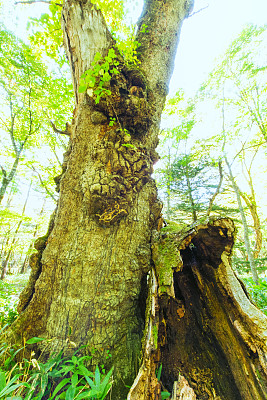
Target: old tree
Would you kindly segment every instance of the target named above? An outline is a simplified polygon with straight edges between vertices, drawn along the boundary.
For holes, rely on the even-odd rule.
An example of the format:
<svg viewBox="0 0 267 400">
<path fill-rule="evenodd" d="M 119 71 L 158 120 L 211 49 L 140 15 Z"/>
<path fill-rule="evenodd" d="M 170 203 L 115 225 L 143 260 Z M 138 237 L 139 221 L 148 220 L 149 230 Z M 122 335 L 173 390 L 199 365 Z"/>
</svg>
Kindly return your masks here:
<svg viewBox="0 0 267 400">
<path fill-rule="evenodd" d="M 250 302 L 244 288 L 231 269 L 230 258 L 235 230 L 230 219 L 212 220 L 181 233 L 162 228 L 161 203 L 158 198 L 155 183 L 151 177 L 153 165 L 157 159 L 156 149 L 161 115 L 167 92 L 182 23 L 192 10 L 192 2 L 188 0 L 146 0 L 138 25 L 136 40 L 141 44 L 138 50 L 139 66 L 128 66 L 121 55 L 100 11 L 89 0 L 65 0 L 62 11 L 62 25 L 65 47 L 72 74 L 76 105 L 69 130 L 70 138 L 69 149 L 65 155 L 60 183 L 60 199 L 46 236 L 37 240 L 35 247 L 39 251 L 31 256 L 32 273 L 28 285 L 21 296 L 19 306 L 20 316 L 9 329 L 10 341 L 39 336 L 51 339 L 38 347 L 43 357 L 63 349 L 65 353 L 74 352 L 73 343 L 77 346 L 87 345 L 83 351 L 95 350 L 92 365 L 101 364 L 108 348 L 113 357 L 108 361 L 115 367 L 112 399 L 120 400 L 129 399 L 160 399 L 161 387 L 155 376 L 155 369 L 162 364 L 161 380 L 164 388 L 171 392 L 180 374 L 185 376 L 199 399 L 265 399 L 267 395 L 267 363 L 266 354 L 267 322 L 265 316 Z M 81 82 L 85 88 L 78 90 Z M 178 390 L 173 398 L 179 398 Z"/>
</svg>

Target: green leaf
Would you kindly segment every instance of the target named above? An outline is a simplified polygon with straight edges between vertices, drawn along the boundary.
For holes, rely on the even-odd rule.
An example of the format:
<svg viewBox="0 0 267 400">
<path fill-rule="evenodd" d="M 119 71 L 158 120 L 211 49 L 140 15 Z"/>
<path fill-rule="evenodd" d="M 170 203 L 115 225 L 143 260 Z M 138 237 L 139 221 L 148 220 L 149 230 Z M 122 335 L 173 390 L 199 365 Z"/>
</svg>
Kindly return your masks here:
<svg viewBox="0 0 267 400">
<path fill-rule="evenodd" d="M 70 378 L 65 378 L 58 384 L 53 392 L 51 400 L 55 398 L 56 394 L 67 384 L 70 383 Z"/>
<path fill-rule="evenodd" d="M 112 382 L 109 382 L 114 368 L 112 367 L 110 371 L 107 374 L 103 380 L 101 384 L 101 390 L 102 392 L 101 399 L 104 399 L 108 393 L 112 385 Z"/>
<path fill-rule="evenodd" d="M 95 375 L 92 372 L 87 369 L 84 365 L 80 365 L 78 369 L 78 373 L 81 375 L 85 376 L 89 376 L 93 377 Z"/>
<path fill-rule="evenodd" d="M 103 65 L 102 63 L 102 68 L 105 69 L 103 70 L 107 72 L 109 70 L 110 66 L 109 62 L 107 60 Z"/>
<path fill-rule="evenodd" d="M 111 369 L 106 375 L 102 382 L 103 385 L 107 385 L 112 375 L 114 368 L 113 366 Z"/>
<path fill-rule="evenodd" d="M 102 59 L 102 55 L 98 52 L 95 54 L 94 61 L 96 62 L 100 61 Z"/>
<path fill-rule="evenodd" d="M 107 72 L 105 72 L 102 78 L 102 79 L 104 82 L 108 82 L 111 78 L 110 74 Z"/>
<path fill-rule="evenodd" d="M 91 88 L 95 87 L 95 80 L 91 79 L 88 83 L 88 86 Z"/>
<path fill-rule="evenodd" d="M 76 387 L 78 382 L 78 376 L 76 373 L 72 375 L 71 380 L 72 387 Z"/>
<path fill-rule="evenodd" d="M 164 400 L 170 397 L 171 394 L 169 392 L 163 391 L 165 392 L 161 392 L 161 396 L 162 400 Z"/>
<path fill-rule="evenodd" d="M 87 76 L 85 79 L 85 83 L 89 85 L 90 87 L 94 87 L 96 82 L 96 78 L 93 76 Z"/>
<path fill-rule="evenodd" d="M 96 386 L 99 386 L 101 381 L 101 376 L 100 371 L 98 366 L 97 364 L 95 371 L 95 380 Z"/>
<path fill-rule="evenodd" d="M 33 344 L 46 340 L 46 338 L 45 338 L 34 337 L 26 341 L 26 344 Z"/>
<path fill-rule="evenodd" d="M 101 399 L 100 400 L 106 399 L 105 398 L 110 390 L 112 386 L 112 383 L 109 383 L 104 389 L 102 393 Z"/>
<path fill-rule="evenodd" d="M 75 395 L 76 389 L 76 388 L 71 386 L 67 389 L 66 394 L 66 400 L 73 400 Z"/>
<path fill-rule="evenodd" d="M 85 391 L 81 393 L 77 396 L 76 395 L 75 400 L 82 400 L 86 398 L 92 398 L 92 390 L 88 390 L 90 391 Z"/>
<path fill-rule="evenodd" d="M 71 360 L 73 364 L 77 364 L 78 359 L 77 358 L 75 355 L 71 357 L 73 358 Z"/>
<path fill-rule="evenodd" d="M 46 374 L 42 375 L 41 380 L 41 391 L 39 395 L 39 400 L 42 400 L 43 396 L 45 393 L 48 383 L 48 375 L 45 373 Z"/>
<path fill-rule="evenodd" d="M 162 364 L 160 364 L 157 374 L 157 380 L 160 381 L 162 369 Z"/>
<path fill-rule="evenodd" d="M 4 374 L 4 372 L 0 372 L 0 391 L 1 391 L 5 388 L 6 384 L 5 372 Z"/>
<path fill-rule="evenodd" d="M 69 372 L 73 370 L 73 365 L 64 365 L 61 370 L 64 371 L 64 375 L 65 375 Z"/>
<path fill-rule="evenodd" d="M 80 84 L 78 91 L 80 93 L 84 93 L 87 89 L 87 85 L 84 85 Z"/>
<path fill-rule="evenodd" d="M 108 57 L 115 58 L 116 56 L 114 48 L 110 48 L 108 53 Z"/>
<path fill-rule="evenodd" d="M 94 387 L 95 385 L 92 379 L 87 376 L 85 376 L 85 378 L 87 382 L 90 387 Z"/>
<path fill-rule="evenodd" d="M 8 394 L 15 391 L 15 390 L 21 386 L 21 383 L 13 385 L 9 385 L 11 381 L 10 381 L 8 385 L 7 385 L 5 389 L 0 392 L 0 398 L 4 397 Z"/>
</svg>

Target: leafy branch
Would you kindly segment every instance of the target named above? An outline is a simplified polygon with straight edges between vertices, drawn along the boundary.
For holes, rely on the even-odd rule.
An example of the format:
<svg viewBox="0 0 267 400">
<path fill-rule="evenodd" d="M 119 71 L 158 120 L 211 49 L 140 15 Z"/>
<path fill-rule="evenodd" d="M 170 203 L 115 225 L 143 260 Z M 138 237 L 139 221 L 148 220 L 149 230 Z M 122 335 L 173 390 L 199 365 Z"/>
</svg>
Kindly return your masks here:
<svg viewBox="0 0 267 400">
<path fill-rule="evenodd" d="M 101 54 L 98 51 L 95 56 L 92 64 L 92 68 L 84 72 L 81 77 L 79 89 L 79 93 L 87 92 L 90 97 L 96 96 L 95 103 L 98 104 L 101 97 L 107 95 L 111 95 L 111 91 L 106 88 L 111 79 L 113 74 L 118 74 L 119 72 L 116 67 L 120 64 L 113 48 L 110 48 L 108 54 L 108 55 L 103 58 Z"/>
</svg>

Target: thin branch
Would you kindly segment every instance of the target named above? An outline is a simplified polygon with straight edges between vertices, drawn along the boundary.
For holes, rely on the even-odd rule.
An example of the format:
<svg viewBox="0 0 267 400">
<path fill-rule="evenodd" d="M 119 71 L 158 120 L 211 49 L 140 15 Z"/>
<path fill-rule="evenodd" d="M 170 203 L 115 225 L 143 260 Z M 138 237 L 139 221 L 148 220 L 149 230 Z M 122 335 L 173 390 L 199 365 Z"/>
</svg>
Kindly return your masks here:
<svg viewBox="0 0 267 400">
<path fill-rule="evenodd" d="M 70 124 L 66 123 L 66 130 L 64 131 L 62 131 L 56 128 L 55 124 L 50 120 L 51 121 L 49 121 L 55 133 L 62 134 L 69 136 L 70 136 L 69 125 Z"/>
<path fill-rule="evenodd" d="M 210 6 L 208 5 L 202 8 L 197 11 L 194 12 L 187 17 L 188 18 L 189 18 L 195 15 L 208 8 Z"/>
<path fill-rule="evenodd" d="M 15 115 L 17 115 L 13 113 L 13 105 L 12 100 L 12 96 L 10 93 L 10 104 L 9 102 L 10 110 L 11 124 L 9 132 L 12 144 L 13 147 L 15 152 L 16 156 L 18 155 L 18 149 L 15 141 L 14 134 L 14 129 Z"/>
<path fill-rule="evenodd" d="M 0 117 L 0 120 L 3 125 L 6 129 L 8 132 L 9 130 L 9 128 L 5 121 Z"/>
<path fill-rule="evenodd" d="M 216 190 L 210 200 L 209 205 L 207 212 L 207 217 L 209 217 L 212 210 L 212 208 L 214 201 L 216 197 L 220 192 L 221 186 L 222 186 L 223 178 L 222 161 L 219 161 L 218 165 L 220 178 L 219 182 L 217 186 Z"/>
<path fill-rule="evenodd" d="M 31 167 L 33 171 L 37 174 L 40 181 L 41 185 L 45 190 L 48 195 L 57 203 L 57 199 L 56 198 L 53 194 L 47 187 L 38 171 L 33 166 Z"/>
<path fill-rule="evenodd" d="M 258 147 L 257 148 L 261 146 L 266 144 L 265 140 L 264 142 L 256 144 L 246 147 L 243 146 L 245 146 L 245 142 L 243 145 L 240 151 L 234 156 L 233 161 L 237 158 L 242 151 L 254 148 L 254 147 Z"/>
<path fill-rule="evenodd" d="M 62 164 L 56 152 L 55 146 L 51 147 L 51 148 L 53 152 L 60 167 L 62 168 Z"/>
<path fill-rule="evenodd" d="M 5 169 L 0 165 L 1 170 L 4 177 L 8 176 L 7 175 L 7 173 Z"/>
<path fill-rule="evenodd" d="M 26 1 L 18 1 L 14 3 L 15 5 L 20 4 L 28 4 L 41 3 L 52 4 L 52 3 L 52 1 L 46 0 L 28 0 Z M 54 4 L 58 6 L 63 6 L 63 4 L 59 3 L 53 3 Z"/>
</svg>

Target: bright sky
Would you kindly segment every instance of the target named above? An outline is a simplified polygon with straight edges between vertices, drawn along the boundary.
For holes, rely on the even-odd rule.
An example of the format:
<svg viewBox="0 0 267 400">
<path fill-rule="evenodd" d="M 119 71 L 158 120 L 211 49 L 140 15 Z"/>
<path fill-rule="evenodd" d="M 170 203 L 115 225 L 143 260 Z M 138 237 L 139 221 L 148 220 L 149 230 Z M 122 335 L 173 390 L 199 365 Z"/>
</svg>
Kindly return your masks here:
<svg viewBox="0 0 267 400">
<path fill-rule="evenodd" d="M 170 87 L 170 94 L 174 93 L 179 88 L 183 88 L 189 96 L 192 96 L 206 78 L 208 74 L 213 68 L 215 59 L 222 55 L 228 47 L 233 39 L 241 32 L 244 26 L 249 23 L 260 25 L 267 24 L 267 0 L 195 0 L 194 12 L 207 6 L 207 8 L 191 17 L 184 22 L 177 54 L 175 68 Z"/>
</svg>

